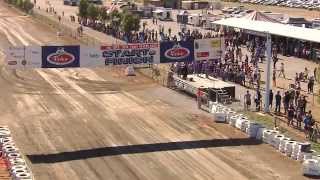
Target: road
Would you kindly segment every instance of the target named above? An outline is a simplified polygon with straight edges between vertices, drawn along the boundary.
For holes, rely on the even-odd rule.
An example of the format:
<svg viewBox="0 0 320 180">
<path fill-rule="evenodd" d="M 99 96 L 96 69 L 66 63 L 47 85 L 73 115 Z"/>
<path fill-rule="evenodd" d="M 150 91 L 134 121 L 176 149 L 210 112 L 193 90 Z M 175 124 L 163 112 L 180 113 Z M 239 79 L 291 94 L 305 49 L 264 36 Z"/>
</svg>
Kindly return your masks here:
<svg viewBox="0 0 320 180">
<path fill-rule="evenodd" d="M 78 179 L 91 180 L 119 179 L 123 180 L 166 179 L 238 179 L 305 179 L 301 174 L 301 164 L 281 155 L 269 146 L 246 138 L 245 134 L 225 124 L 216 124 L 207 113 L 197 110 L 195 101 L 191 98 L 175 91 L 167 89 L 156 84 L 146 77 L 139 74 L 135 77 L 125 77 L 122 68 L 108 69 L 104 68 L 90 69 L 62 69 L 8 70 L 4 65 L 4 51 L 9 45 L 76 44 L 74 40 L 64 37 L 57 38 L 54 31 L 48 27 L 16 12 L 0 2 L 0 48 L 2 52 L 0 56 L 0 92 L 1 96 L 0 107 L 0 124 L 9 125 L 17 145 L 28 160 L 36 179 L 41 180 L 74 180 Z"/>
</svg>

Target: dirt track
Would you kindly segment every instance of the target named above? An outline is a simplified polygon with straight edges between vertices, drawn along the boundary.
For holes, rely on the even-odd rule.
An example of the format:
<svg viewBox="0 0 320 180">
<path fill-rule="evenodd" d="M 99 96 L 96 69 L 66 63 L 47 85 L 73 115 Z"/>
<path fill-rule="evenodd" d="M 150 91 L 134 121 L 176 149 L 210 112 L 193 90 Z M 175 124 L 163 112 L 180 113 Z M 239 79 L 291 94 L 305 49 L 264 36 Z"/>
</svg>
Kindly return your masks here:
<svg viewBox="0 0 320 180">
<path fill-rule="evenodd" d="M 0 91 L 1 96 L 0 107 L 0 123 L 8 125 L 11 129 L 15 140 L 21 150 L 30 160 L 30 164 L 37 180 L 58 179 L 72 180 L 79 179 L 95 180 L 116 179 L 130 180 L 139 179 L 238 179 L 302 179 L 300 168 L 301 164 L 281 155 L 268 146 L 246 138 L 244 134 L 224 124 L 215 124 L 209 115 L 196 109 L 196 104 L 193 99 L 177 92 L 156 85 L 149 79 L 138 74 L 136 77 L 125 77 L 121 68 L 107 69 L 77 69 L 19 70 L 15 71 L 6 69 L 3 64 L 4 56 L 1 52 Z M 49 44 L 63 43 L 74 44 L 73 40 L 66 38 L 57 38 L 54 32 L 26 17 L 9 10 L 4 4 L 0 2 L 0 16 L 5 17 L 0 19 L 0 46 L 1 50 L 10 45 Z"/>
</svg>

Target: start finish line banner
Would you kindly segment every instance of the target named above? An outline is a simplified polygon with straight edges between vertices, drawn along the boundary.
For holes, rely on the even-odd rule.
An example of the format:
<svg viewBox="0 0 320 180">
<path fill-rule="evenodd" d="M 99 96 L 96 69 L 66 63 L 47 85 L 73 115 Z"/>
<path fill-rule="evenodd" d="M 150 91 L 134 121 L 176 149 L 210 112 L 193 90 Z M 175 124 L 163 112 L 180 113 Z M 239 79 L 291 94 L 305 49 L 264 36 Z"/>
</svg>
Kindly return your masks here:
<svg viewBox="0 0 320 180">
<path fill-rule="evenodd" d="M 6 54 L 7 56 L 6 61 L 8 67 L 12 69 L 45 68 L 67 68 L 90 67 L 102 67 L 120 65 L 132 65 L 155 64 L 163 63 L 186 62 L 190 62 L 196 60 L 204 60 L 220 58 L 223 55 L 224 47 L 223 39 L 205 39 L 193 41 L 170 42 L 152 43 L 143 43 L 120 45 L 107 45 L 96 47 L 90 47 L 77 45 L 63 46 L 31 46 L 11 47 L 7 49 Z"/>
<path fill-rule="evenodd" d="M 151 64 L 156 64 L 160 63 L 160 47 L 159 43 L 143 43 L 139 44 L 115 45 L 107 46 L 109 45 L 93 48 L 94 47 L 78 46 L 31 46 L 11 47 L 6 50 L 6 56 L 7 66 L 12 69 L 45 68 L 66 68 L 89 67 L 98 67 L 118 65 L 128 65 Z"/>
</svg>

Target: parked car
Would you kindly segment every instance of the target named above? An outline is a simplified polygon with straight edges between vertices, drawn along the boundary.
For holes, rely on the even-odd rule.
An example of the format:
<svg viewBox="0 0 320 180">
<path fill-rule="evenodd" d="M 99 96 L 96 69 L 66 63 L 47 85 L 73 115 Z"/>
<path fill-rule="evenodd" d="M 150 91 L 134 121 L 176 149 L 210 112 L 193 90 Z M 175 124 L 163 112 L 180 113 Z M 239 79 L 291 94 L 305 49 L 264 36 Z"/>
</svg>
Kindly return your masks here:
<svg viewBox="0 0 320 180">
<path fill-rule="evenodd" d="M 248 3 L 266 5 L 277 6 L 281 6 L 295 8 L 302 8 L 310 10 L 320 10 L 320 0 L 240 0 L 241 3 Z"/>
</svg>

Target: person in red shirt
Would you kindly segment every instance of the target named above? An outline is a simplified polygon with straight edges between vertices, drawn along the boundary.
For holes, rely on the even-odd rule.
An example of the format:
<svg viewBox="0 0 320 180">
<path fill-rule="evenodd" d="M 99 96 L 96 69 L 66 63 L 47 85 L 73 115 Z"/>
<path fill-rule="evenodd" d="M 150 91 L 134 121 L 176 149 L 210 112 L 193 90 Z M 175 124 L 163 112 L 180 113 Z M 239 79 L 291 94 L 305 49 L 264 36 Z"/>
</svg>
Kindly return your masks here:
<svg viewBox="0 0 320 180">
<path fill-rule="evenodd" d="M 201 88 L 204 86 L 200 86 L 200 88 L 198 88 L 197 95 L 197 96 L 198 109 L 201 109 L 202 100 L 203 92 Z"/>
</svg>

